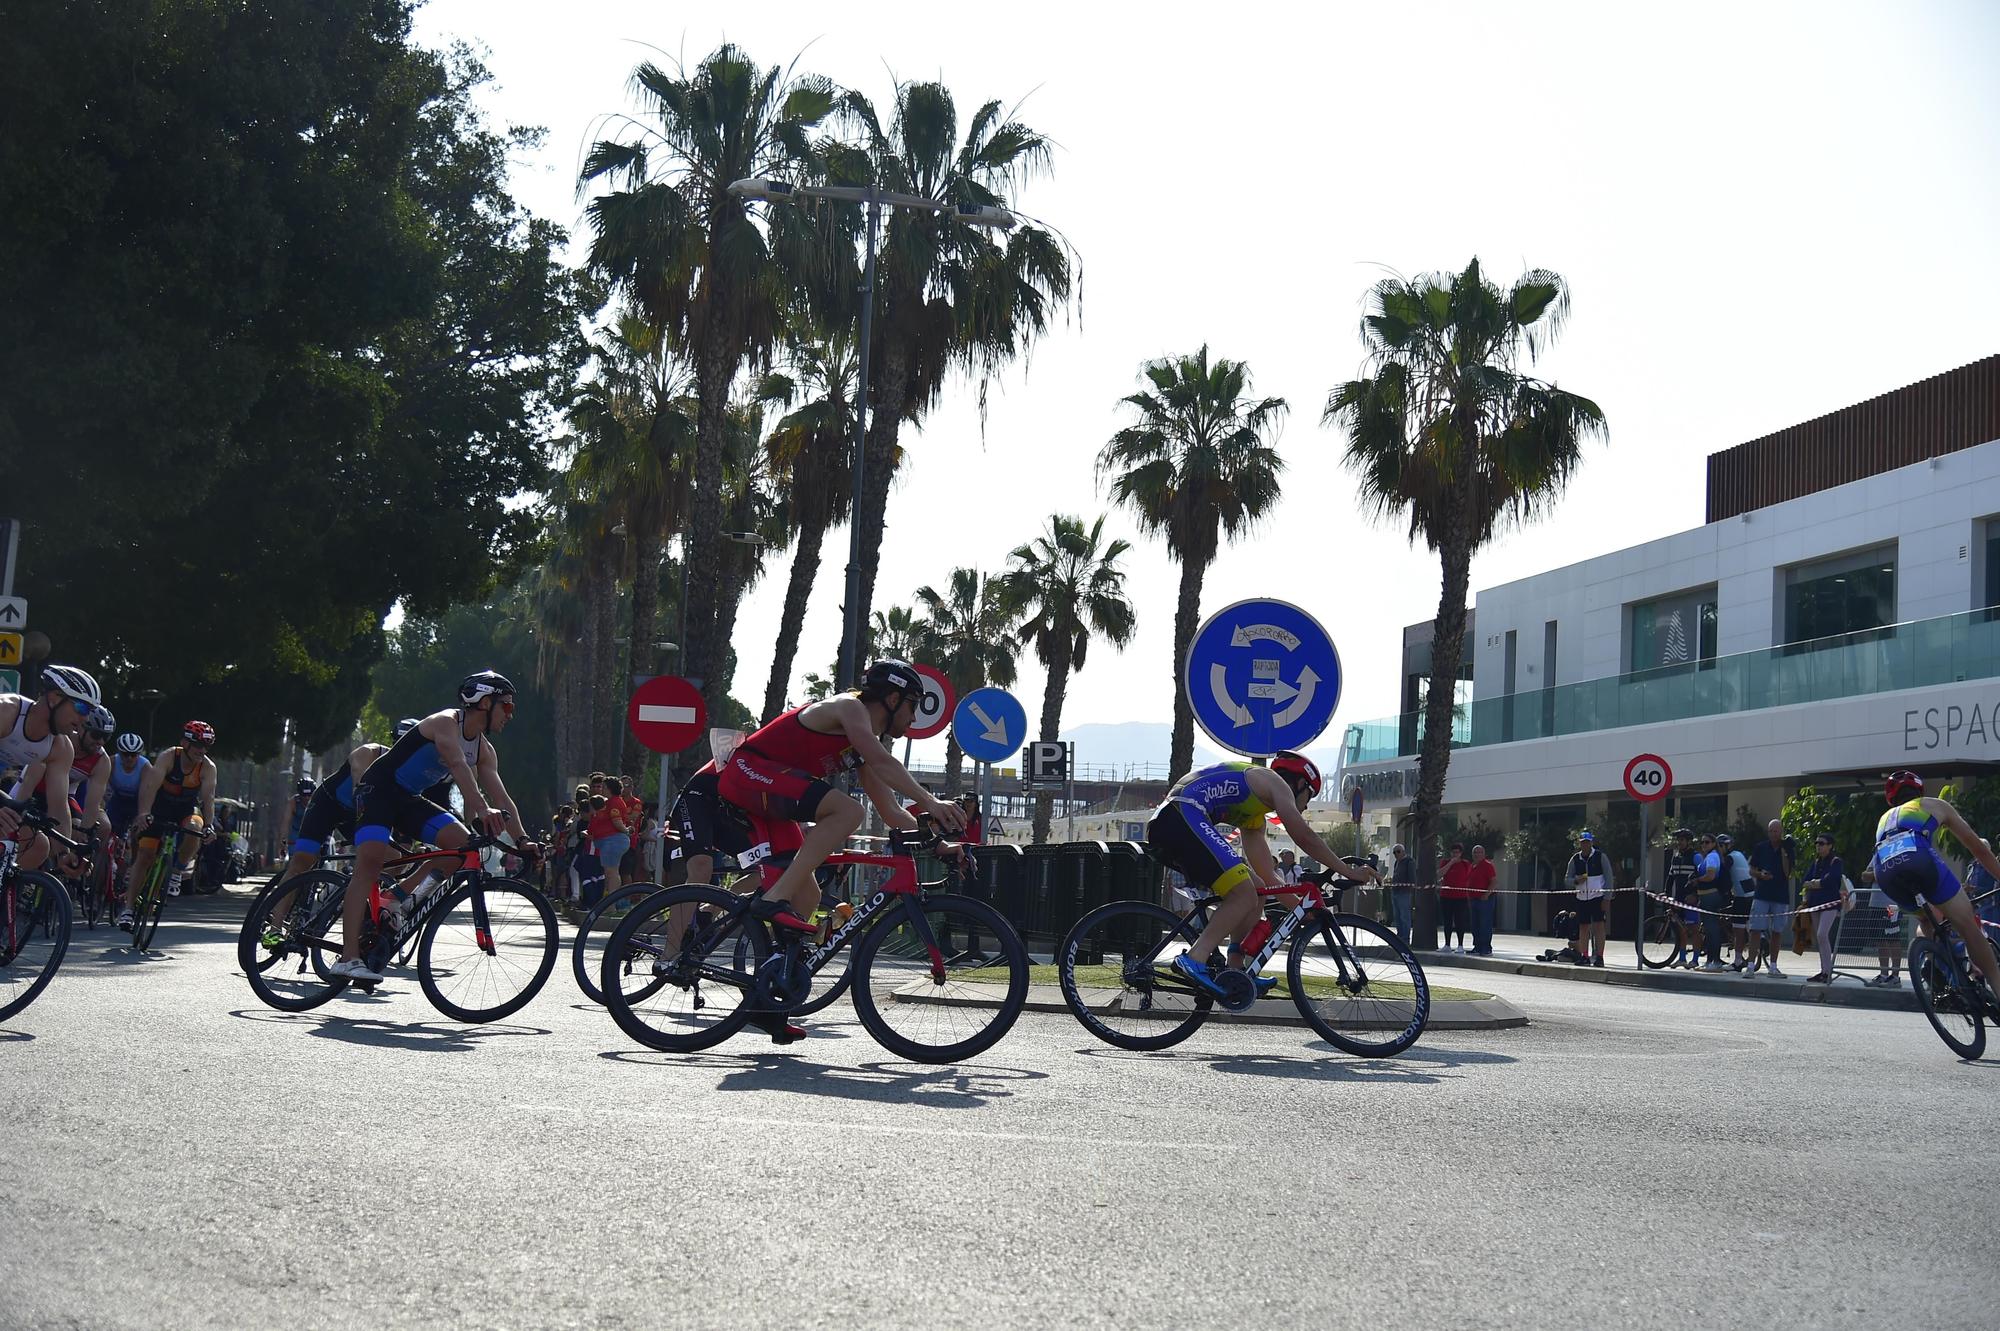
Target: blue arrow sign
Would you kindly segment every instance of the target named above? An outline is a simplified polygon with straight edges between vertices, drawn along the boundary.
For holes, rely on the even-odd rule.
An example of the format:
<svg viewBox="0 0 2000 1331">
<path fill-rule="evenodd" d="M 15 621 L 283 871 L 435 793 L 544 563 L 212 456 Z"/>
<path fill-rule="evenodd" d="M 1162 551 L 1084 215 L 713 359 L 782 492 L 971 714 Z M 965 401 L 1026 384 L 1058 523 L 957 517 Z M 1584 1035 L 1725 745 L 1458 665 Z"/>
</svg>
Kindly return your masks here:
<svg viewBox="0 0 2000 1331">
<path fill-rule="evenodd" d="M 1199 726 L 1222 747 L 1247 755 L 1265 757 L 1283 749 L 1303 749 L 1328 727 L 1340 696 L 1342 677 L 1337 650 L 1323 627 L 1309 613 L 1285 601 L 1245 600 L 1219 610 L 1200 627 L 1190 648 L 1185 673 L 1187 695 Z"/>
<path fill-rule="evenodd" d="M 952 726 L 961 750 L 976 761 L 994 763 L 1003 761 L 1019 750 L 1026 738 L 1027 722 L 1024 706 L 1009 693 L 999 688 L 989 687 L 969 692 L 958 704 L 953 716 Z"/>
</svg>

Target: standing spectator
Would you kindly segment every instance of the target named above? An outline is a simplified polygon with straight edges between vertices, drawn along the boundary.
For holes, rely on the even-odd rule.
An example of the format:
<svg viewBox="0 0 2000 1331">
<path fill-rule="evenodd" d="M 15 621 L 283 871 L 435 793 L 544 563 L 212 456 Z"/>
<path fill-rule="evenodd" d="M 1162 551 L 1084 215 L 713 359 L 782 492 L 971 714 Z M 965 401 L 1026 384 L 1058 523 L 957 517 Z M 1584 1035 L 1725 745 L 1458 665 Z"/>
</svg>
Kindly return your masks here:
<svg viewBox="0 0 2000 1331">
<path fill-rule="evenodd" d="M 1774 819 L 1767 824 L 1767 840 L 1751 849 L 1749 860 L 1753 892 L 1750 916 L 1748 920 L 1749 963 L 1743 974 L 1754 977 L 1761 958 L 1769 976 L 1782 978 L 1777 962 L 1783 945 L 1783 931 L 1791 921 L 1793 896 L 1792 883 L 1793 860 L 1786 848 L 1786 837 L 1781 821 Z"/>
<path fill-rule="evenodd" d="M 549 836 L 549 853 L 545 863 L 545 880 L 543 886 L 552 894 L 567 895 L 567 878 L 573 808 L 568 804 L 562 804 L 554 811 Z"/>
<path fill-rule="evenodd" d="M 639 785 L 628 775 L 621 777 L 623 807 L 625 811 L 630 845 L 620 864 L 621 880 L 628 883 L 639 879 L 644 837 L 651 822 L 644 800 L 639 797 Z"/>
<path fill-rule="evenodd" d="M 1694 849 L 1692 829 L 1683 827 L 1675 830 L 1673 847 L 1666 861 L 1665 894 L 1674 904 L 1665 908 L 1676 912 L 1682 967 L 1695 970 L 1701 963 L 1699 896 L 1697 882 L 1701 860 Z"/>
<path fill-rule="evenodd" d="M 1295 851 L 1286 848 L 1279 853 L 1277 864 L 1279 882 L 1284 885 L 1296 887 L 1300 882 L 1301 875 Z"/>
<path fill-rule="evenodd" d="M 621 881 L 620 867 L 623 856 L 630 846 L 630 832 L 627 814 L 622 797 L 622 784 L 617 777 L 605 777 L 604 781 L 605 795 L 593 799 L 594 811 L 588 828 L 597 859 L 601 862 L 606 892 L 617 892 Z"/>
<path fill-rule="evenodd" d="M 1735 848 L 1731 835 L 1724 833 L 1717 836 L 1718 850 L 1724 862 L 1723 877 L 1728 880 L 1730 887 L 1728 910 L 1735 956 L 1730 969 L 1737 972 L 1744 972 L 1749 956 L 1748 924 L 1754 892 L 1749 864 L 1743 852 Z"/>
<path fill-rule="evenodd" d="M 977 795 L 970 793 L 964 793 L 958 799 L 959 805 L 966 815 L 966 823 L 960 838 L 963 843 L 974 845 L 984 844 L 984 828 Z"/>
<path fill-rule="evenodd" d="M 1475 843 L 1472 848 L 1472 860 L 1467 877 L 1467 887 L 1470 893 L 1473 941 L 1472 955 L 1491 956 L 1496 904 L 1494 897 L 1494 886 L 1497 874 L 1496 865 L 1489 859 L 1485 845 Z"/>
<path fill-rule="evenodd" d="M 1611 878 L 1609 859 L 1597 846 L 1592 833 L 1586 830 L 1578 833 L 1576 854 L 1569 861 L 1566 875 L 1576 891 L 1578 928 L 1576 947 L 1579 965 L 1603 966 L 1607 927 L 1605 895 Z"/>
<path fill-rule="evenodd" d="M 1466 950 L 1464 944 L 1470 932 L 1470 893 L 1466 887 L 1471 864 L 1466 860 L 1463 843 L 1455 843 L 1450 847 L 1449 858 L 1441 870 L 1439 895 L 1441 952 L 1463 954 Z M 1452 943 L 1454 936 L 1459 941 L 1455 947 Z"/>
<path fill-rule="evenodd" d="M 1825 984 L 1831 982 L 1835 959 L 1834 944 L 1835 930 L 1840 917 L 1850 907 L 1850 897 L 1841 860 L 1834 854 L 1831 838 L 1823 833 L 1814 840 L 1815 858 L 1805 873 L 1806 907 L 1839 906 L 1819 911 L 1813 918 L 1820 961 L 1819 971 L 1807 982 Z"/>
<path fill-rule="evenodd" d="M 1707 960 L 1702 969 L 1707 972 L 1723 972 L 1728 968 L 1722 959 L 1724 943 L 1724 927 L 1731 897 L 1727 865 L 1717 835 L 1703 834 L 1698 855 L 1695 885 L 1698 890 Z"/>
<path fill-rule="evenodd" d="M 1405 846 L 1399 843 L 1392 847 L 1392 867 L 1388 892 L 1388 901 L 1391 920 L 1399 941 L 1407 946 L 1411 941 L 1413 926 L 1413 896 L 1416 873 L 1416 861 L 1407 852 Z"/>
</svg>

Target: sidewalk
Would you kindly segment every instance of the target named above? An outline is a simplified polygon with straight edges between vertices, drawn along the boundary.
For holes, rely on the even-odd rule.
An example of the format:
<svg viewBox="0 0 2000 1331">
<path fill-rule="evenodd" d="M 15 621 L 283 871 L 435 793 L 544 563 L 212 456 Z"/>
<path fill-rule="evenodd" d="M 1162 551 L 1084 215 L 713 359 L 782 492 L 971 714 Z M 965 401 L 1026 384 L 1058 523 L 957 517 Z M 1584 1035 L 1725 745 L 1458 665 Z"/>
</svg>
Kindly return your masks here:
<svg viewBox="0 0 2000 1331">
<path fill-rule="evenodd" d="M 1795 954 L 1787 948 L 1779 963 L 1784 976 L 1748 979 L 1735 972 L 1714 973 L 1681 969 L 1643 970 L 1637 964 L 1635 945 L 1630 941 L 1607 940 L 1604 968 L 1536 961 L 1545 951 L 1562 947 L 1562 940 L 1539 935 L 1495 934 L 1493 957 L 1479 957 L 1418 949 L 1417 954 L 1427 970 L 1449 967 L 1502 972 L 1571 981 L 1633 986 L 1661 990 L 1780 1001 L 1810 1002 L 1882 1010 L 1919 1011 L 1919 1003 L 1905 976 L 1899 989 L 1870 989 L 1861 982 L 1878 972 L 1874 958 L 1844 954 L 1836 957 L 1836 973 L 1832 984 L 1807 984 L 1804 977 L 1817 971 L 1818 953 Z"/>
</svg>

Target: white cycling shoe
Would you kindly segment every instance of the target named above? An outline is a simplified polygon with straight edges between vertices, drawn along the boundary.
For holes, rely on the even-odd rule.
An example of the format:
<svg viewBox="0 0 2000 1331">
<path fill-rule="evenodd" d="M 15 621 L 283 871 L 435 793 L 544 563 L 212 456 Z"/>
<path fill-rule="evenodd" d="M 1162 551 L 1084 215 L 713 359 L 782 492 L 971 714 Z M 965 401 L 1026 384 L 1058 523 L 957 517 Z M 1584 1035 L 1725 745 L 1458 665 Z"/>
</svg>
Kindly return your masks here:
<svg viewBox="0 0 2000 1331">
<path fill-rule="evenodd" d="M 328 970 L 333 977 L 359 981 L 379 982 L 384 978 L 382 974 L 369 968 L 366 962 L 360 958 L 336 960 Z"/>
</svg>

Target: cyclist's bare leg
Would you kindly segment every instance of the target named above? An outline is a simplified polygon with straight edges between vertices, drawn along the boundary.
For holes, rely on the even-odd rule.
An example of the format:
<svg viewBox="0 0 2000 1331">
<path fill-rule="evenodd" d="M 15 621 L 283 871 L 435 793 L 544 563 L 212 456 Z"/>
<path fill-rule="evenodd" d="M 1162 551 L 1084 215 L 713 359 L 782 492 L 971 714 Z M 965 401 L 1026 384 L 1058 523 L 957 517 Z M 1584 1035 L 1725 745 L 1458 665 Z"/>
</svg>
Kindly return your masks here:
<svg viewBox="0 0 2000 1331">
<path fill-rule="evenodd" d="M 763 893 L 766 897 L 786 901 L 799 919 L 809 920 L 818 908 L 821 894 L 814 872 L 828 856 L 841 849 L 862 823 L 863 811 L 859 803 L 841 792 L 833 791 L 824 797 L 792 861 Z"/>
<path fill-rule="evenodd" d="M 35 869 L 46 862 L 50 854 L 51 846 L 47 838 L 39 833 L 27 833 L 24 828 L 24 839 L 16 844 L 15 855 L 16 867 L 21 870 Z"/>
<path fill-rule="evenodd" d="M 1951 923 L 1965 943 L 1967 954 L 1991 987 L 1996 996 L 2000 996 L 2000 962 L 1986 936 L 1983 924 L 1965 893 L 1960 892 L 1935 910 Z"/>
<path fill-rule="evenodd" d="M 713 880 L 714 857 L 705 852 L 685 857 L 684 885 L 709 885 Z M 674 906 L 669 913 L 665 950 L 670 954 L 677 951 L 694 907 L 690 903 Z"/>
<path fill-rule="evenodd" d="M 139 839 L 135 844 L 134 854 L 120 899 L 122 909 L 130 909 L 136 884 L 145 881 L 160 850 L 164 836 L 164 829 L 156 835 Z"/>
<path fill-rule="evenodd" d="M 1248 964 L 1249 959 L 1245 954 L 1241 946 L 1243 936 L 1250 931 L 1247 927 L 1243 934 L 1233 935 L 1231 944 L 1228 950 L 1228 962 L 1231 966 L 1242 967 Z M 1280 905 L 1288 912 L 1296 909 L 1302 900 L 1302 896 L 1295 894 L 1286 894 L 1269 898 L 1260 898 L 1260 908 L 1274 902 Z M 1255 927 L 1254 917 L 1250 924 L 1250 929 Z"/>
<path fill-rule="evenodd" d="M 340 960 L 357 960 L 366 923 L 369 897 L 380 878 L 382 869 L 396 851 L 389 841 L 371 841 L 356 845 L 352 874 L 345 893 L 342 912 L 343 930 Z"/>
<path fill-rule="evenodd" d="M 1222 898 L 1211 911 L 1208 923 L 1188 951 L 1196 961 L 1210 962 L 1220 942 L 1226 937 L 1241 939 L 1248 931 L 1261 909 L 1263 899 L 1256 892 L 1255 878 L 1245 881 Z"/>
</svg>

